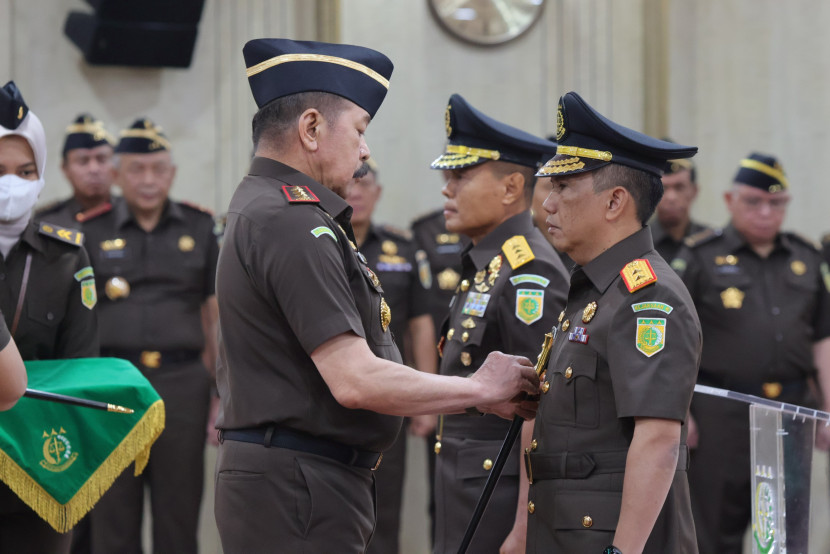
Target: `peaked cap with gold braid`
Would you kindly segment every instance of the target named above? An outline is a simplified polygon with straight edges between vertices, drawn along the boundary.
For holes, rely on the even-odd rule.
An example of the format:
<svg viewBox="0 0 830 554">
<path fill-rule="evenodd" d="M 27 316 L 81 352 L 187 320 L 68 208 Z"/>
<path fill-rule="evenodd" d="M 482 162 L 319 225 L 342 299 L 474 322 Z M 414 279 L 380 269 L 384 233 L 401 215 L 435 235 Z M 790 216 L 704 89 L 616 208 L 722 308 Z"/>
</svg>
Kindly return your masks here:
<svg viewBox="0 0 830 554">
<path fill-rule="evenodd" d="M 98 147 L 104 145 L 114 146 L 115 142 L 114 138 L 105 129 L 102 121 L 94 119 L 92 115 L 85 113 L 80 115 L 67 127 L 65 139 L 62 152 L 64 157 L 68 151 L 75 149 L 89 149 Z"/>
<path fill-rule="evenodd" d="M 667 160 L 689 159 L 697 153 L 697 147 L 680 145 L 651 137 L 618 124 L 600 114 L 575 92 L 569 92 L 560 98 L 557 116 L 557 140 L 559 145 L 555 156 L 542 167 L 537 176 L 552 176 L 579 173 L 595 170 L 609 163 L 616 163 L 661 176 Z"/>
<path fill-rule="evenodd" d="M 509 162 L 538 169 L 540 158 L 548 159 L 556 151 L 556 143 L 535 136 L 531 134 L 493 119 L 472 106 L 460 94 L 452 94 L 445 111 L 445 124 L 448 140 L 445 152 L 431 164 L 431 169 L 457 169 L 483 163 L 491 160 Z"/>
</svg>

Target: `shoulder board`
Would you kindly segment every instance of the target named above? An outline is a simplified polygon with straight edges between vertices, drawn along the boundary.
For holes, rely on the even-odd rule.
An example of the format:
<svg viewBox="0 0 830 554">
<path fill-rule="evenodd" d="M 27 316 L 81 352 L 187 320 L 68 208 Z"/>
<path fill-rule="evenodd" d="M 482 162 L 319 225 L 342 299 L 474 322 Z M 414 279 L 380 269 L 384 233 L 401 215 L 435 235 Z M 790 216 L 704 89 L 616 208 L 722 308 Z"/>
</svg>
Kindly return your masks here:
<svg viewBox="0 0 830 554">
<path fill-rule="evenodd" d="M 515 235 L 502 244 L 502 249 L 512 269 L 516 269 L 535 259 L 535 255 L 532 250 L 525 237 L 521 235 Z"/>
<path fill-rule="evenodd" d="M 41 234 L 55 239 L 75 246 L 82 246 L 84 234 L 79 231 L 44 222 L 40 222 L 39 227 L 39 233 Z"/>
<path fill-rule="evenodd" d="M 620 272 L 624 282 L 629 292 L 632 293 L 645 287 L 657 281 L 657 277 L 650 263 L 647 259 L 635 259 L 624 266 Z"/>
<path fill-rule="evenodd" d="M 722 229 L 706 229 L 704 230 L 686 237 L 684 244 L 689 247 L 695 247 L 708 242 L 722 235 Z"/>
<path fill-rule="evenodd" d="M 180 201 L 178 202 L 181 206 L 189 208 L 193 210 L 205 213 L 212 217 L 214 213 L 210 209 L 204 206 L 187 201 Z"/>
<path fill-rule="evenodd" d="M 391 225 L 385 224 L 380 226 L 383 231 L 400 239 L 407 240 L 412 240 L 412 234 L 410 231 L 393 226 Z"/>
<path fill-rule="evenodd" d="M 822 249 L 822 245 L 807 237 L 796 232 L 786 232 L 785 234 L 789 237 L 803 244 L 808 246 L 813 249 L 820 250 Z"/>
<path fill-rule="evenodd" d="M 109 212 L 112 210 L 112 203 L 107 202 L 97 206 L 89 209 L 79 213 L 75 215 L 75 220 L 81 223 L 88 221 L 94 218 Z"/>
<path fill-rule="evenodd" d="M 411 226 L 413 227 L 419 224 L 437 217 L 439 215 L 443 217 L 443 208 L 438 208 L 440 209 L 430 211 L 430 212 L 421 215 L 417 217 L 412 221 Z"/>
<path fill-rule="evenodd" d="M 319 200 L 309 187 L 297 185 L 283 185 L 282 189 L 287 198 L 290 203 L 319 203 Z"/>
<path fill-rule="evenodd" d="M 41 207 L 36 208 L 35 213 L 36 216 L 39 216 L 56 211 L 62 208 L 69 200 L 65 199 L 63 200 L 56 200 L 46 204 Z"/>
</svg>

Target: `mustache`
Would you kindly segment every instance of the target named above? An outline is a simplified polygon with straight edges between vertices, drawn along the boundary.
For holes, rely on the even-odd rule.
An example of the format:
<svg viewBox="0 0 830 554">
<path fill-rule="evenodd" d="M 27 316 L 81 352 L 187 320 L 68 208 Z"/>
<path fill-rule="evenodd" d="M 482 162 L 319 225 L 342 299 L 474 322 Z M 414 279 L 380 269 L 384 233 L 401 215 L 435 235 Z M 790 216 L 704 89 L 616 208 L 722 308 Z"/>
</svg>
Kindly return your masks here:
<svg viewBox="0 0 830 554">
<path fill-rule="evenodd" d="M 367 175 L 370 170 L 369 164 L 364 162 L 361 167 L 356 170 L 353 175 L 353 179 L 359 179 Z"/>
</svg>

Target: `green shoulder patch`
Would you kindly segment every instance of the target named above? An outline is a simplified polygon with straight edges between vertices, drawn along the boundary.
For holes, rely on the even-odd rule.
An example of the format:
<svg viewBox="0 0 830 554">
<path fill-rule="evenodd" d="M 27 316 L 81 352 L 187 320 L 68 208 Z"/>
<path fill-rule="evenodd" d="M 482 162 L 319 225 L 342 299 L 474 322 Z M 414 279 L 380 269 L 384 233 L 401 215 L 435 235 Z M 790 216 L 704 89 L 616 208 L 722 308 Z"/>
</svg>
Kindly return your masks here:
<svg viewBox="0 0 830 554">
<path fill-rule="evenodd" d="M 55 239 L 75 246 L 82 246 L 84 234 L 78 230 L 69 229 L 56 225 L 45 222 L 41 222 L 39 225 L 39 233 L 41 234 Z"/>
<path fill-rule="evenodd" d="M 336 242 L 338 242 L 338 238 L 332 229 L 326 226 L 318 226 L 310 231 L 312 235 L 316 238 L 318 238 L 323 235 L 327 235 L 331 237 Z"/>
</svg>

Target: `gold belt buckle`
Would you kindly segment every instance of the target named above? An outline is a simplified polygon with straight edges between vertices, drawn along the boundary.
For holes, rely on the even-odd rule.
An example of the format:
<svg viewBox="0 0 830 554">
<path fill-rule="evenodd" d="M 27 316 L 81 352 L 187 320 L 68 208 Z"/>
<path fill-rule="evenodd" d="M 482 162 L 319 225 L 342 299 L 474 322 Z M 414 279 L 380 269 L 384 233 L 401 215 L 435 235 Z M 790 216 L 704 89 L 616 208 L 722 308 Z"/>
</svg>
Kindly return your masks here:
<svg viewBox="0 0 830 554">
<path fill-rule="evenodd" d="M 158 351 L 142 351 L 140 356 L 140 360 L 141 364 L 148 368 L 155 369 L 161 366 L 161 353 Z"/>
<path fill-rule="evenodd" d="M 765 397 L 770 399 L 774 399 L 780 396 L 782 392 L 783 388 L 782 384 L 779 382 L 768 382 L 762 384 L 762 390 Z"/>
<path fill-rule="evenodd" d="M 532 467 L 530 459 L 530 448 L 525 448 L 524 455 L 525 467 L 528 479 L 529 484 L 533 484 L 533 478 Z"/>
<path fill-rule="evenodd" d="M 371 469 L 371 471 L 376 471 L 379 467 L 382 461 L 383 457 L 383 453 L 380 453 L 380 454 L 376 463 Z"/>
</svg>

